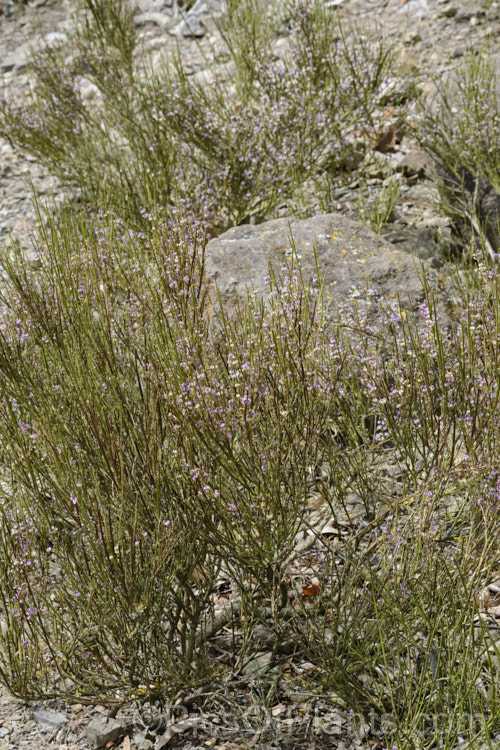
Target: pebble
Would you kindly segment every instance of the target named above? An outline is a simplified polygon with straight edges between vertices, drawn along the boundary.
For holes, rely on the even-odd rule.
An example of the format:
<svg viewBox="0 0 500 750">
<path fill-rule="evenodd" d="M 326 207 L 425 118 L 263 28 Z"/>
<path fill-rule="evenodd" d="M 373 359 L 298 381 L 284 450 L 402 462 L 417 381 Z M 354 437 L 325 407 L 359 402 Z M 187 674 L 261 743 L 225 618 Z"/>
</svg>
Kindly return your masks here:
<svg viewBox="0 0 500 750">
<path fill-rule="evenodd" d="M 128 724 L 122 720 L 106 718 L 95 718 L 88 726 L 86 732 L 87 740 L 91 746 L 97 750 L 105 747 L 108 743 L 115 742 L 127 732 Z"/>
<path fill-rule="evenodd" d="M 144 26 L 148 24 L 154 24 L 162 28 L 166 27 L 168 25 L 170 20 L 169 16 L 164 13 L 158 12 L 150 11 L 135 16 L 134 20 L 137 26 Z"/>
<path fill-rule="evenodd" d="M 64 714 L 56 712 L 48 711 L 42 708 L 41 708 L 32 713 L 42 732 L 43 731 L 55 730 L 67 722 L 67 718 Z"/>
</svg>

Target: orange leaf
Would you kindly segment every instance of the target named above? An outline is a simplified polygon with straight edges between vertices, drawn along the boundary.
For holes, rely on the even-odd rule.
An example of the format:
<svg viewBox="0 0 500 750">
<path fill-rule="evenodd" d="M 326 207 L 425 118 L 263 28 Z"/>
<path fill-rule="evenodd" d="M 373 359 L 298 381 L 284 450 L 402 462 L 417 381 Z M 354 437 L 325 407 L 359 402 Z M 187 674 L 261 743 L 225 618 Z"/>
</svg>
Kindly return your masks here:
<svg viewBox="0 0 500 750">
<path fill-rule="evenodd" d="M 306 597 L 316 597 L 319 591 L 319 585 L 313 584 L 309 585 L 311 586 L 303 586 L 302 589 L 302 595 Z"/>
</svg>

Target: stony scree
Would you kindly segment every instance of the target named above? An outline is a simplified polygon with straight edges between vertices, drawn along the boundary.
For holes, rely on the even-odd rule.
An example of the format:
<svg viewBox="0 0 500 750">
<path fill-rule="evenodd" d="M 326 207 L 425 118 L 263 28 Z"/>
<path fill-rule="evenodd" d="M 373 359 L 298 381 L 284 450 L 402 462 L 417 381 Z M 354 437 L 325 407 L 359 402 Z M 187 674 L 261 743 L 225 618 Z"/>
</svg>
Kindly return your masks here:
<svg viewBox="0 0 500 750">
<path fill-rule="evenodd" d="M 456 66 L 456 60 L 470 47 L 479 47 L 487 36 L 493 41 L 500 33 L 498 3 L 493 2 L 486 16 L 480 3 L 470 0 L 452 4 L 458 12 L 442 15 L 443 4 L 435 0 L 423 3 L 401 3 L 395 0 L 375 6 L 366 0 L 350 0 L 345 9 L 346 14 L 362 24 L 380 23 L 388 34 L 405 42 L 409 61 L 417 67 L 427 64 L 433 69 L 442 71 L 443 80 Z M 417 188 L 433 192 L 436 178 L 425 155 L 409 135 L 394 133 L 390 126 L 379 138 L 368 169 L 375 170 L 371 179 L 375 192 L 397 173 L 404 177 L 393 220 L 382 230 L 389 240 L 437 264 L 441 262 L 442 248 L 454 243 L 460 248 L 463 244 L 456 232 L 452 233 L 449 219 L 443 212 L 438 198 L 427 200 L 417 195 Z M 178 46 L 188 72 L 202 82 L 227 78 L 227 61 L 217 50 L 217 36 L 214 32 L 214 18 L 223 8 L 222 0 L 198 0 L 193 4 L 184 4 L 175 0 L 129 0 L 137 11 L 136 18 L 142 48 L 150 57 L 154 69 L 158 71 Z M 64 40 L 72 33 L 67 11 L 73 6 L 69 0 L 21 3 L 10 0 L 0 5 L 0 66 L 6 86 L 19 100 L 30 90 L 26 67 L 30 52 L 29 40 L 40 26 L 43 39 L 64 45 Z M 43 200 L 55 197 L 58 203 L 64 201 L 67 195 L 57 181 L 32 160 L 27 160 L 14 153 L 7 144 L 0 143 L 0 236 L 6 237 L 13 232 L 27 251 L 31 246 L 29 231 L 34 224 L 35 212 L 30 200 L 30 182 Z M 346 216 L 354 216 L 360 186 L 348 185 L 339 191 L 338 208 Z M 90 81 L 81 79 L 82 95 L 85 101 L 99 100 L 100 96 Z M 287 45 L 286 30 L 272 43 L 278 57 Z M 180 26 L 189 22 L 200 38 L 185 37 Z M 279 215 L 294 215 L 295 206 L 285 206 Z M 407 32 L 411 23 L 418 25 L 418 31 Z M 431 98 L 435 89 L 430 84 L 428 93 Z M 421 16 L 419 9 L 425 6 L 427 12 Z"/>
</svg>

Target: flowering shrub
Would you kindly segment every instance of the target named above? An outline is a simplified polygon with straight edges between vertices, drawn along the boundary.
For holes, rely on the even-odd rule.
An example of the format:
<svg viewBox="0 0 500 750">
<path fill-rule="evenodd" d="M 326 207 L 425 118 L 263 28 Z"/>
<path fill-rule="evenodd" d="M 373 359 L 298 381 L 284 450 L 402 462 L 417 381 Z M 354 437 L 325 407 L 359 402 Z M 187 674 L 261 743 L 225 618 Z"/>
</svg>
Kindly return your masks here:
<svg viewBox="0 0 500 750">
<path fill-rule="evenodd" d="M 34 83 L 31 98 L 18 106 L 4 98 L 0 105 L 0 133 L 17 148 L 35 155 L 66 183 L 77 187 L 96 208 L 104 202 L 121 215 L 141 226 L 143 213 L 156 205 L 173 206 L 180 199 L 191 207 L 192 214 L 217 230 L 249 220 L 272 216 L 277 206 L 288 200 L 300 201 L 310 179 L 317 186 L 315 202 L 324 209 L 331 200 L 332 184 L 360 162 L 391 103 L 402 116 L 415 93 L 412 77 L 402 78 L 393 101 L 387 91 L 400 70 L 397 47 L 382 36 L 369 39 L 344 26 L 337 14 L 320 3 L 297 3 L 292 10 L 289 54 L 277 60 L 273 52 L 271 26 L 257 19 L 265 17 L 253 7 L 254 1 L 230 2 L 226 19 L 220 26 L 221 42 L 234 68 L 234 78 L 203 85 L 186 74 L 182 60 L 163 70 L 151 70 L 148 62 L 134 65 L 134 56 L 140 58 L 131 10 L 120 0 L 86 0 L 87 11 L 75 34 L 71 50 L 46 49 L 35 54 L 31 67 Z M 100 105 L 86 105 L 81 97 L 82 80 L 93 83 L 101 97 Z"/>
<path fill-rule="evenodd" d="M 329 319 L 294 267 L 271 279 L 267 306 L 251 295 L 232 319 L 219 310 L 210 324 L 204 319 L 203 237 L 179 211 L 175 221 L 151 212 L 149 234 L 123 233 L 123 224 L 105 213 L 88 225 L 67 217 L 40 238 L 38 270 L 15 251 L 3 262 L 12 284 L 0 337 L 2 461 L 3 473 L 1 587 L 5 631 L 1 642 L 0 679 L 23 698 L 57 696 L 120 705 L 133 699 L 170 699 L 182 688 L 219 676 L 222 668 L 211 649 L 213 590 L 218 581 L 227 580 L 241 629 L 248 631 L 237 658 L 242 659 L 256 621 L 266 607 L 276 639 L 296 638 L 341 697 L 399 715 L 398 732 L 404 730 L 407 704 L 398 698 L 406 691 L 420 699 L 453 657 L 452 641 L 441 641 L 447 655 L 436 672 L 405 672 L 402 664 L 416 653 L 434 654 L 436 631 L 443 628 L 468 636 L 469 619 L 462 602 L 473 599 L 487 571 L 497 565 L 496 460 L 498 441 L 498 276 L 478 254 L 477 277 L 489 296 L 464 288 L 466 307 L 454 329 L 444 330 L 430 299 L 422 306 L 419 326 L 395 306 L 383 310 L 376 328 L 352 308 L 340 309 L 336 323 Z M 307 521 L 313 485 L 342 527 L 341 546 L 332 545 Z M 308 561 L 320 581 L 315 606 L 291 608 L 297 572 Z M 463 674 L 474 664 L 481 673 L 490 669 L 482 651 L 463 640 Z M 425 563 L 428 575 L 457 583 L 453 589 L 429 587 L 418 571 Z M 360 527 L 352 506 L 353 492 L 368 524 Z M 470 701 L 491 711 L 491 706 L 469 688 Z M 312 546 L 296 542 L 309 527 Z M 380 471 L 385 454 L 394 477 Z"/>
<path fill-rule="evenodd" d="M 491 256 L 500 250 L 500 210 L 498 196 L 500 192 L 500 150 L 498 140 L 498 130 L 500 126 L 500 83 L 491 50 L 485 41 L 484 47 L 478 55 L 471 51 L 465 57 L 464 63 L 438 83 L 435 100 L 424 103 L 421 121 L 419 121 L 416 134 L 422 145 L 431 155 L 437 167 L 444 207 L 466 237 L 472 236 L 486 246 Z"/>
<path fill-rule="evenodd" d="M 114 221 L 103 216 L 95 231 L 66 227 L 45 240 L 39 250 L 42 269 L 34 274 L 20 255 L 6 265 L 16 291 L 5 310 L 6 324 L 0 338 L 2 366 L 0 419 L 5 426 L 5 467 L 14 496 L 3 504 L 5 544 L 1 565 L 5 580 L 4 601 L 11 630 L 4 656 L 3 678 L 16 694 L 63 694 L 117 701 L 148 693 L 171 691 L 192 680 L 193 660 L 199 677 L 206 647 L 201 636 L 215 579 L 223 567 L 247 607 L 252 608 L 257 588 L 276 614 L 287 602 L 286 564 L 302 516 L 306 494 L 304 466 L 315 462 L 341 362 L 324 356 L 315 308 L 303 294 L 298 278 L 274 290 L 268 312 L 252 300 L 239 323 L 222 318 L 223 335 L 217 346 L 211 345 L 201 313 L 199 237 L 182 222 L 176 230 L 153 215 L 149 242 L 113 238 Z M 54 687 L 51 667 L 73 683 Z"/>
<path fill-rule="evenodd" d="M 3 103 L 2 131 L 19 147 L 38 155 L 65 180 L 82 190 L 91 210 L 59 215 L 39 230 L 36 268 L 13 246 L 1 262 L 9 280 L 0 329 L 0 617 L 0 681 L 21 698 L 60 697 L 118 707 L 133 700 L 170 701 L 186 688 L 231 681 L 253 649 L 255 632 L 264 628 L 275 676 L 267 701 L 295 680 L 279 672 L 283 659 L 300 650 L 314 667 L 307 689 L 334 692 L 336 701 L 392 719 L 386 730 L 388 746 L 414 747 L 428 729 L 414 725 L 420 714 L 453 717 L 443 741 L 451 749 L 460 733 L 473 742 L 498 724 L 498 647 L 477 594 L 498 566 L 499 334 L 500 289 L 496 261 L 485 248 L 473 250 L 473 264 L 459 282 L 455 321 L 446 328 L 429 292 L 416 317 L 396 304 L 381 306 L 377 326 L 353 306 L 339 306 L 333 319 L 322 306 L 321 279 L 302 279 L 296 262 L 270 273 L 266 303 L 251 293 L 231 317 L 217 306 L 209 320 L 203 267 L 207 232 L 250 217 L 262 218 L 311 179 L 332 180 L 358 162 L 360 145 L 353 133 L 377 127 L 379 90 L 394 61 L 390 48 L 358 38 L 356 47 L 324 6 L 293 5 L 290 17 L 294 33 L 288 58 L 278 63 L 268 52 L 268 28 L 247 4 L 228 2 L 228 23 L 220 30 L 234 65 L 234 97 L 216 86 L 201 89 L 178 67 L 144 83 L 134 65 L 134 27 L 125 5 L 112 0 L 85 0 L 88 13 L 75 39 L 75 55 L 66 68 L 55 50 L 36 56 L 33 69 L 41 84 L 25 110 Z M 101 109 L 84 106 L 76 80 L 83 66 L 103 95 Z M 480 720 L 464 730 L 453 721 L 466 715 Z M 373 218 L 378 227 L 385 220 L 383 207 Z M 222 587 L 228 608 L 216 601 Z"/>
</svg>

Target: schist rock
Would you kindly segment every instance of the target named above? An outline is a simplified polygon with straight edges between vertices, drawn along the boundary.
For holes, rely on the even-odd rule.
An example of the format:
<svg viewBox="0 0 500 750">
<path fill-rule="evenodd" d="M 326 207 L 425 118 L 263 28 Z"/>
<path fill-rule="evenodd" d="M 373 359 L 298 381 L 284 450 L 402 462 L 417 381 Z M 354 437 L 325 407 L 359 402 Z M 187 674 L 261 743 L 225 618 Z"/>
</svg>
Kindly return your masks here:
<svg viewBox="0 0 500 750">
<path fill-rule="evenodd" d="M 324 281 L 324 297 L 330 314 L 334 316 L 339 303 L 355 301 L 360 310 L 366 310 L 371 320 L 375 318 L 382 301 L 391 302 L 399 300 L 403 308 L 415 312 L 418 318 L 419 305 L 425 300 L 423 277 L 425 273 L 429 287 L 436 295 L 438 310 L 446 322 L 448 304 L 447 287 L 445 277 L 426 261 L 400 249 L 377 235 L 365 225 L 338 214 L 326 214 L 307 219 L 283 218 L 269 221 L 259 225 L 242 225 L 232 228 L 208 243 L 205 264 L 211 308 L 218 305 L 218 294 L 226 312 L 231 313 L 239 302 L 246 301 L 249 289 L 264 300 L 269 294 L 269 270 L 271 266 L 276 273 L 290 266 L 294 258 L 300 265 L 303 281 L 306 286 L 319 286 L 314 280 L 317 264 Z"/>
</svg>

